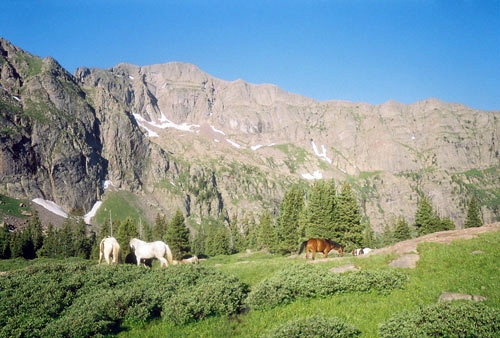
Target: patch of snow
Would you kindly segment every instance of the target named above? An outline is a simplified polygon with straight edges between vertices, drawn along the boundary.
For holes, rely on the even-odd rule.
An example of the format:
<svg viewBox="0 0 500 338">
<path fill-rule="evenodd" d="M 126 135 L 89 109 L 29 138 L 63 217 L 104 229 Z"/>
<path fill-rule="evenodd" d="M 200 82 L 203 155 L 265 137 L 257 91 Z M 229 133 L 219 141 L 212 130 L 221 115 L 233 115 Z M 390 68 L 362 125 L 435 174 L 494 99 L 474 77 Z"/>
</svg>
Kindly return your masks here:
<svg viewBox="0 0 500 338">
<path fill-rule="evenodd" d="M 103 182 L 103 189 L 107 189 L 111 187 L 112 186 L 114 186 L 113 182 L 110 180 L 106 180 L 104 181 Z"/>
<path fill-rule="evenodd" d="M 153 137 L 157 137 L 158 135 L 145 126 L 147 125 L 161 129 L 166 129 L 170 128 L 177 129 L 183 131 L 194 132 L 196 131 L 191 129 L 195 128 L 199 128 L 201 126 L 194 124 L 192 125 L 184 123 L 180 124 L 177 124 L 169 120 L 165 117 L 163 113 L 161 113 L 160 124 L 154 122 L 146 121 L 141 115 L 134 113 L 133 115 L 136 120 L 140 126 L 148 131 L 148 136 Z"/>
<path fill-rule="evenodd" d="M 91 218 L 95 216 L 98 210 L 102 204 L 102 201 L 97 201 L 93 206 L 91 210 L 84 216 L 84 220 L 86 224 L 90 224 L 90 222 Z"/>
<path fill-rule="evenodd" d="M 58 206 L 55 202 L 46 200 L 40 198 L 36 198 L 31 201 L 43 207 L 51 212 L 67 219 L 68 215 L 59 205 Z"/>
<path fill-rule="evenodd" d="M 322 179 L 322 173 L 318 170 L 316 170 L 313 174 L 307 173 L 302 174 L 302 178 L 303 177 L 306 179 L 311 180 L 318 179 Z"/>
<path fill-rule="evenodd" d="M 237 148 L 241 148 L 241 146 L 235 142 L 229 139 L 226 139 L 226 141 L 232 145 Z"/>
<path fill-rule="evenodd" d="M 215 142 L 219 143 L 220 141 L 218 139 L 214 139 L 214 143 Z"/>
<path fill-rule="evenodd" d="M 313 140 L 311 143 L 314 151 L 316 155 L 317 156 L 322 159 L 331 164 L 332 162 L 332 160 L 331 159 L 327 157 L 326 152 L 326 147 L 323 145 L 321 145 L 322 149 L 322 151 L 321 153 L 319 152 L 317 147 Z"/>
<path fill-rule="evenodd" d="M 18 101 L 20 101 L 20 98 L 16 96 L 13 96 L 14 99 Z"/>
<path fill-rule="evenodd" d="M 270 147 L 274 146 L 275 145 L 277 144 L 275 143 L 270 143 L 272 144 L 265 145 L 261 145 L 251 146 L 251 149 L 254 150 L 254 151 L 259 149 L 265 146 Z"/>
<path fill-rule="evenodd" d="M 129 79 L 134 80 L 134 77 L 130 75 L 129 74 Z"/>
<path fill-rule="evenodd" d="M 114 186 L 114 185 L 111 180 L 106 180 L 102 182 L 103 186 L 103 190 L 104 188 L 105 190 L 109 188 L 110 186 Z"/>
<path fill-rule="evenodd" d="M 213 131 L 217 133 L 219 133 L 223 135 L 224 135 L 226 134 L 222 131 L 217 129 L 213 126 L 212 125 L 210 126 Z"/>
<path fill-rule="evenodd" d="M 146 130 L 148 138 L 149 137 L 159 137 L 159 135 L 155 132 L 152 130 L 148 128 L 143 125 L 140 127 L 142 127 Z"/>
</svg>

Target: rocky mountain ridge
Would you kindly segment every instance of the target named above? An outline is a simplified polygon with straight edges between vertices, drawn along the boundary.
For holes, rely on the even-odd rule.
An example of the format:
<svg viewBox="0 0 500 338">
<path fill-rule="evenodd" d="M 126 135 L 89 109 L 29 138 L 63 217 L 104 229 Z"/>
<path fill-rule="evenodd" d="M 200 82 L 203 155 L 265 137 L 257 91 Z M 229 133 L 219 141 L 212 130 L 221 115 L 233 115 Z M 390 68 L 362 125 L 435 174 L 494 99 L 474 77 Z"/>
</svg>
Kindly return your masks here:
<svg viewBox="0 0 500 338">
<path fill-rule="evenodd" d="M 80 209 L 87 213 L 94 203 L 106 195 L 102 182 L 111 182 L 116 189 L 128 190 L 140 196 L 151 217 L 159 211 L 169 215 L 179 208 L 193 221 L 198 222 L 205 217 L 243 217 L 266 210 L 276 211 L 280 201 L 290 184 L 321 178 L 350 182 L 357 192 L 362 210 L 374 228 L 379 230 L 396 216 L 405 216 L 411 223 L 420 197 L 428 196 L 439 213 L 462 226 L 468 200 L 473 195 L 480 199 L 485 222 L 498 220 L 499 180 L 499 111 L 489 112 L 431 99 L 407 105 L 391 101 L 380 105 L 339 101 L 318 102 L 300 95 L 288 93 L 273 85 L 253 85 L 240 80 L 229 82 L 212 77 L 193 65 L 180 63 L 146 66 L 120 64 L 110 69 L 79 68 L 73 77 L 51 58 L 40 59 L 0 39 L 0 91 L 1 129 L 0 170 L 4 189 L 3 194 L 30 199 L 39 197 L 54 201 L 69 211 Z"/>
</svg>

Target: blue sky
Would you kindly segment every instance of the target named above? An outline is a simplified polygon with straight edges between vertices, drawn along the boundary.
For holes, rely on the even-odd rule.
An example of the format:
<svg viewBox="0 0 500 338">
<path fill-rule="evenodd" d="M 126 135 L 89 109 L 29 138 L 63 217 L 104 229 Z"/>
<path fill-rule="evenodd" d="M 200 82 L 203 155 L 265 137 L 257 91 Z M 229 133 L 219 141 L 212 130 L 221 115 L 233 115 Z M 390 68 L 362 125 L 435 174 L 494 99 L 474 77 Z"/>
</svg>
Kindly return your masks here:
<svg viewBox="0 0 500 338">
<path fill-rule="evenodd" d="M 230 81 L 240 78 L 251 83 L 274 83 L 285 90 L 321 100 L 336 99 L 377 104 L 392 100 L 409 103 L 433 97 L 444 101 L 461 103 L 477 109 L 500 110 L 500 0 L 287 0 L 205 1 L 181 0 L 1 0 L 0 5 L 0 36 L 39 57 L 53 56 L 72 74 L 78 66 L 109 68 L 121 62 L 143 65 L 180 61 L 192 63 L 213 76 Z"/>
</svg>

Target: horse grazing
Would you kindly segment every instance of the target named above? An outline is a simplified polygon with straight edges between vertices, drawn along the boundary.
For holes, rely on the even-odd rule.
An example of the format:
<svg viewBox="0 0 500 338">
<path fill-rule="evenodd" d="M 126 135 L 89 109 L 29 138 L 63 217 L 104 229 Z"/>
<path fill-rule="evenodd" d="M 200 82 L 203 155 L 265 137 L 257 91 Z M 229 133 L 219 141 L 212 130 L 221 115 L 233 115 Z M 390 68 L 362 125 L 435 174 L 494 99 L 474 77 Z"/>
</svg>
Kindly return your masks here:
<svg viewBox="0 0 500 338">
<path fill-rule="evenodd" d="M 357 256 L 365 254 L 364 253 L 364 249 L 358 249 L 360 248 L 356 249 L 355 249 L 351 252 L 353 256 Z"/>
<path fill-rule="evenodd" d="M 101 240 L 100 245 L 99 264 L 101 264 L 102 258 L 104 254 L 105 261 L 109 265 L 110 263 L 110 256 L 112 256 L 112 263 L 117 264 L 121 258 L 121 253 L 120 246 L 116 238 L 109 236 Z"/>
<path fill-rule="evenodd" d="M 156 258 L 161 262 L 161 266 L 168 266 L 169 263 L 172 264 L 173 260 L 172 252 L 167 244 L 161 241 L 150 242 L 146 242 L 136 238 L 130 239 L 130 248 L 133 250 L 136 257 L 138 267 L 141 263 L 141 260 L 145 259 L 149 259 Z M 165 260 L 165 254 L 168 257 Z"/>
<path fill-rule="evenodd" d="M 183 259 L 179 262 L 182 264 L 195 264 L 193 265 L 199 264 L 199 260 L 197 256 L 195 255 L 189 258 Z"/>
<path fill-rule="evenodd" d="M 306 260 L 308 257 L 308 253 L 311 252 L 312 254 L 312 258 L 314 261 L 316 252 L 323 252 L 324 258 L 328 258 L 328 253 L 332 250 L 336 250 L 340 256 L 343 256 L 343 247 L 338 243 L 329 239 L 313 238 L 303 242 L 300 248 L 299 253 L 300 255 L 303 251 L 305 247 L 306 251 Z"/>
<path fill-rule="evenodd" d="M 173 265 L 186 264 L 191 264 L 195 265 L 199 264 L 199 260 L 197 256 L 196 255 L 192 256 L 192 257 L 179 260 L 173 260 Z"/>
</svg>

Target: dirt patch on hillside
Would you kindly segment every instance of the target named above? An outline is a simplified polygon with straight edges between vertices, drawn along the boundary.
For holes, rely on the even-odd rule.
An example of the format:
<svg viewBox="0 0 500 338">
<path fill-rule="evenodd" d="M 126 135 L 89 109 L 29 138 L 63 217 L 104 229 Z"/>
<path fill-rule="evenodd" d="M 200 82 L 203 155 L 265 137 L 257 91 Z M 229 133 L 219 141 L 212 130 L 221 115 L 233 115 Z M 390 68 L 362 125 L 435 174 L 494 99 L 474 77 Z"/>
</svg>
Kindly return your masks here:
<svg viewBox="0 0 500 338">
<path fill-rule="evenodd" d="M 445 231 L 433 233 L 416 238 L 400 242 L 388 247 L 377 249 L 370 252 L 367 256 L 375 254 L 386 253 L 395 253 L 400 255 L 413 253 L 414 254 L 418 254 L 417 249 L 418 244 L 425 242 L 450 243 L 455 240 L 464 239 L 471 239 L 476 237 L 480 234 L 488 232 L 497 231 L 500 229 L 500 222 L 491 224 L 482 226 L 482 227 Z"/>
<path fill-rule="evenodd" d="M 500 229 L 500 222 L 486 225 L 481 227 L 437 232 L 420 237 L 396 243 L 394 245 L 378 249 L 372 250 L 369 254 L 357 256 L 359 258 L 368 257 L 377 254 L 396 254 L 399 256 L 389 264 L 392 265 L 390 266 L 404 268 L 414 268 L 419 260 L 419 254 L 417 250 L 418 244 L 425 242 L 449 243 L 455 240 L 466 239 L 471 239 L 476 237 L 480 234 L 488 232 L 497 231 Z M 341 257 L 335 256 L 336 257 L 321 258 L 320 253 L 316 259 L 317 260 L 309 260 L 310 263 L 317 263 L 332 260 L 341 259 Z"/>
</svg>

